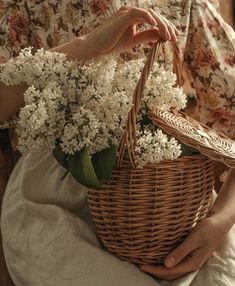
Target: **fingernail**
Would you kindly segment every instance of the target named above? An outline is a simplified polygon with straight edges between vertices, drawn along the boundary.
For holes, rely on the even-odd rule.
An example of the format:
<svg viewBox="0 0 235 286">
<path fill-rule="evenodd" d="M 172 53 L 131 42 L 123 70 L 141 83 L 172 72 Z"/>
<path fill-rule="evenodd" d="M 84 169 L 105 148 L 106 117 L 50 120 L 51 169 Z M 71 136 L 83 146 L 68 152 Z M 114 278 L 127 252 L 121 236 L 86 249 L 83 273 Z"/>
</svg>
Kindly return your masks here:
<svg viewBox="0 0 235 286">
<path fill-rule="evenodd" d="M 165 266 L 170 268 L 170 267 L 174 266 L 176 261 L 174 257 L 168 257 L 170 258 L 166 259 L 165 264 Z"/>
</svg>

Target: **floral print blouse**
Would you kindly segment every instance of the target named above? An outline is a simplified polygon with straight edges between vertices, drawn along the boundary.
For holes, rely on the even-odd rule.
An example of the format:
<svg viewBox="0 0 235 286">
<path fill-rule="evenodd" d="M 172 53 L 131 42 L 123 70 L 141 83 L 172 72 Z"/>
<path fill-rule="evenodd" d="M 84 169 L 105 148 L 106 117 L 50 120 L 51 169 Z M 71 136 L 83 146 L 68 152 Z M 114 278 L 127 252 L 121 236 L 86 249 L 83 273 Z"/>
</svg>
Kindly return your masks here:
<svg viewBox="0 0 235 286">
<path fill-rule="evenodd" d="M 157 9 L 176 25 L 181 32 L 179 44 L 184 56 L 182 60 L 193 75 L 195 87 L 199 101 L 201 121 L 211 127 L 225 133 L 235 139 L 235 34 L 231 27 L 225 23 L 218 12 L 218 0 L 148 0 L 60 0 L 0 0 L 0 63 L 5 63 L 9 58 L 17 56 L 21 48 L 32 46 L 36 49 L 42 47 L 48 49 L 70 40 L 76 36 L 80 36 L 87 33 L 99 25 L 113 14 L 120 6 L 125 4 L 147 8 Z M 131 53 L 131 57 L 141 54 L 143 50 L 140 46 Z"/>
</svg>

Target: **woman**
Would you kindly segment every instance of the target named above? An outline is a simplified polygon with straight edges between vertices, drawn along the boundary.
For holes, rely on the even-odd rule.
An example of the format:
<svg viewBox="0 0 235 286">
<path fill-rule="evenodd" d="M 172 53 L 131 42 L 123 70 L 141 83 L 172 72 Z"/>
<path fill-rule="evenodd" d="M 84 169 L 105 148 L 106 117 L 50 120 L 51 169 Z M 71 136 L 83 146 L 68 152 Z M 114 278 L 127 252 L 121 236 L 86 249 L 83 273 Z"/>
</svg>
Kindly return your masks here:
<svg viewBox="0 0 235 286">
<path fill-rule="evenodd" d="M 235 200 L 235 172 L 231 169 L 226 180 L 208 218 L 198 225 L 182 244 L 174 250 L 165 260 L 165 267 L 143 266 L 142 270 L 151 274 L 154 278 L 145 274 L 133 265 L 123 262 L 103 251 L 97 238 L 86 201 L 86 190 L 69 176 L 61 183 L 63 171 L 49 151 L 39 153 L 20 160 L 13 173 L 7 188 L 2 211 L 2 230 L 5 255 L 9 270 L 16 285 L 110 285 L 114 286 L 119 285 L 192 285 L 233 285 L 235 281 L 233 270 L 235 245 L 233 228 L 224 241 L 235 220 L 234 204 Z M 124 51 L 140 43 L 153 42 L 161 38 L 174 41 L 178 38 L 180 47 L 184 52 L 185 62 L 192 71 L 196 80 L 195 84 L 202 103 L 202 121 L 235 137 L 233 100 L 234 74 L 234 35 L 218 14 L 212 3 L 205 1 L 160 1 L 153 5 L 154 10 L 144 10 L 151 7 L 150 1 L 129 1 L 128 4 L 145 8 L 143 9 L 124 7 L 114 14 L 124 1 L 92 1 L 25 1 L 16 1 L 7 6 L 7 2 L 1 2 L 2 27 L 7 29 L 2 35 L 4 44 L 1 48 L 2 62 L 16 55 L 22 47 L 30 45 L 49 48 L 56 46 L 53 50 L 67 54 L 68 58 L 86 60 L 107 53 Z M 2 121 L 14 114 L 24 105 L 23 99 L 24 85 L 9 87 L 1 85 L 0 100 L 0 113 Z M 180 37 L 172 24 L 158 13 L 158 6 L 181 32 Z M 150 26 L 145 32 L 136 32 L 136 24 L 144 23 Z M 178 279 L 169 283 L 164 280 Z M 220 249 L 214 252 L 222 242 Z M 137 51 L 141 53 L 141 47 Z"/>
</svg>

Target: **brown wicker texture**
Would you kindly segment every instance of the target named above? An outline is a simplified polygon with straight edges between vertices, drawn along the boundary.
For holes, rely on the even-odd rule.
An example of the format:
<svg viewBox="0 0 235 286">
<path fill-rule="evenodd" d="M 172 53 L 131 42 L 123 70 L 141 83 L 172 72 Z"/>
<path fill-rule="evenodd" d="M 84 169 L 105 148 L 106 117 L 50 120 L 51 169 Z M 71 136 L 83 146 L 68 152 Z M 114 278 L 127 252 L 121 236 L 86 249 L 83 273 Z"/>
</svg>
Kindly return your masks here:
<svg viewBox="0 0 235 286">
<path fill-rule="evenodd" d="M 211 160 L 202 155 L 180 158 L 176 160 L 147 165 L 142 169 L 136 169 L 135 164 L 135 156 L 134 152 L 136 143 L 136 119 L 143 94 L 144 87 L 156 56 L 162 44 L 157 44 L 152 48 L 133 96 L 133 107 L 129 113 L 125 132 L 120 143 L 117 164 L 113 171 L 112 178 L 109 182 L 104 182 L 102 190 L 89 190 L 89 200 L 90 206 L 100 238 L 105 248 L 110 252 L 121 258 L 137 264 L 144 264 L 148 263 L 155 264 L 161 263 L 165 256 L 177 245 L 196 223 L 205 217 L 209 208 L 214 181 L 214 166 Z M 180 71 L 178 46 L 173 45 L 174 55 L 174 70 L 179 78 Z"/>
<path fill-rule="evenodd" d="M 155 165 L 144 166 L 144 169 L 134 169 L 131 165 L 128 157 L 124 160 L 122 168 L 113 171 L 112 179 L 102 190 L 89 190 L 89 204 L 96 224 L 100 239 L 107 250 L 111 253 L 121 258 L 137 264 L 159 264 L 170 251 L 180 242 L 196 223 L 205 217 L 211 201 L 211 192 L 213 188 L 214 180 L 214 166 L 211 160 L 201 155 L 181 158 L 173 161 L 165 161 Z"/>
<path fill-rule="evenodd" d="M 161 42 L 154 46 L 150 52 L 143 70 L 133 95 L 133 106 L 129 113 L 125 131 L 120 143 L 119 147 L 118 166 L 121 167 L 124 154 L 126 150 L 127 150 L 132 166 L 135 167 L 135 152 L 134 152 L 136 144 L 136 121 L 142 98 L 143 98 L 143 93 L 149 74 L 151 70 L 156 57 L 159 53 L 162 46 Z M 173 44 L 173 52 L 174 56 L 173 69 L 177 76 L 177 85 L 181 84 L 180 83 L 181 68 L 180 61 L 180 51 L 178 45 Z"/>
<path fill-rule="evenodd" d="M 153 123 L 160 127 L 166 132 L 176 137 L 185 144 L 194 148 L 201 152 L 201 153 L 214 160 L 219 161 L 225 164 L 230 167 L 235 168 L 235 141 L 229 138 L 222 134 L 217 133 L 210 128 L 189 117 L 185 114 L 181 112 L 156 109 L 154 112 L 149 112 L 149 117 Z"/>
</svg>

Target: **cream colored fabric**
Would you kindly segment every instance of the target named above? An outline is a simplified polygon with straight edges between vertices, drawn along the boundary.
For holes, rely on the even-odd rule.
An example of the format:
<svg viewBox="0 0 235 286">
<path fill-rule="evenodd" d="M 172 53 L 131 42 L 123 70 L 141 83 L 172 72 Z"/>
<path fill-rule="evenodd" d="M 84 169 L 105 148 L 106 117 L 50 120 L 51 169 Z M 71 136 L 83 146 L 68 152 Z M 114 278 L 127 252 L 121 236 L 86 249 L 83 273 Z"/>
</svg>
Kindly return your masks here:
<svg viewBox="0 0 235 286">
<path fill-rule="evenodd" d="M 200 270 L 174 282 L 158 281 L 143 273 L 135 266 L 127 262 L 121 261 L 103 250 L 95 233 L 95 228 L 88 207 L 86 189 L 80 186 L 72 177 L 68 176 L 62 181 L 60 181 L 66 171 L 55 161 L 50 152 L 45 151 L 39 154 L 32 155 L 20 160 L 12 175 L 5 194 L 2 212 L 2 224 L 3 246 L 8 267 L 16 286 L 153 286 L 235 286 L 235 229 L 232 230 L 221 247 Z"/>
</svg>

